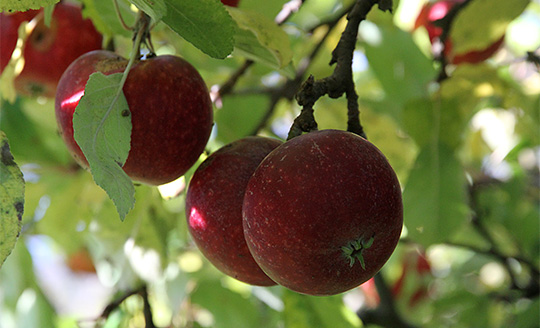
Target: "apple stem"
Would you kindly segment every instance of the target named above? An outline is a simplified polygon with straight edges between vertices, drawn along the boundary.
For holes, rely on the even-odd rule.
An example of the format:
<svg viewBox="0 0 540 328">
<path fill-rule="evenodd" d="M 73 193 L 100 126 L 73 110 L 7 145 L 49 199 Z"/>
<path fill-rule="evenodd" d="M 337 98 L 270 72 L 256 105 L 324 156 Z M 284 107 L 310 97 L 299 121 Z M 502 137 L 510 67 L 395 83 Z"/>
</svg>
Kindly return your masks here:
<svg viewBox="0 0 540 328">
<path fill-rule="evenodd" d="M 341 248 L 347 260 L 349 261 L 350 267 L 352 267 L 357 260 L 365 271 L 365 261 L 363 255 L 363 251 L 371 247 L 374 241 L 374 236 L 367 240 L 363 236 L 358 239 L 351 242 Z"/>
<path fill-rule="evenodd" d="M 312 76 L 303 84 L 296 96 L 297 103 L 303 107 L 302 111 L 295 121 L 294 121 L 289 133 L 288 140 L 304 133 L 316 130 L 317 125 L 313 116 L 313 107 L 316 101 L 323 96 L 327 95 L 331 98 L 338 98 L 345 94 L 347 99 L 348 116 L 347 125 L 347 131 L 355 133 L 365 138 L 367 137 L 360 122 L 358 100 L 358 96 L 355 90 L 355 86 L 352 69 L 352 62 L 357 39 L 358 29 L 360 23 L 365 20 L 366 16 L 376 3 L 382 11 L 391 10 L 392 6 L 392 0 L 356 0 L 347 15 L 347 24 L 336 47 L 333 51 L 331 60 L 329 64 L 335 66 L 334 72 L 329 76 L 320 80 L 315 81 Z"/>
</svg>

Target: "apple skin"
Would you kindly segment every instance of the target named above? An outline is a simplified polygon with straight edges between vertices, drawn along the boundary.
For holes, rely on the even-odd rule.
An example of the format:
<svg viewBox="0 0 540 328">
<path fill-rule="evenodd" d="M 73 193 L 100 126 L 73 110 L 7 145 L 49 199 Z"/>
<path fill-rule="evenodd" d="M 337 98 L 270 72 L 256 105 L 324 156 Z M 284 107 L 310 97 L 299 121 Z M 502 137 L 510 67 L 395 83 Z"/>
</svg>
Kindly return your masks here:
<svg viewBox="0 0 540 328">
<path fill-rule="evenodd" d="M 314 131 L 291 139 L 271 152 L 261 163 L 249 181 L 244 198 L 243 209 L 243 224 L 246 241 L 255 260 L 267 275 L 277 283 L 297 292 L 312 295 L 332 295 L 341 293 L 358 286 L 373 277 L 385 263 L 393 252 L 399 239 L 403 222 L 403 212 L 400 185 L 392 168 L 382 153 L 370 142 L 352 133 L 334 130 Z M 372 238 L 373 243 L 362 251 L 365 269 L 358 260 L 351 264 L 342 248 L 358 240 L 367 241 Z"/>
<path fill-rule="evenodd" d="M 233 7 L 238 7 L 238 3 L 239 5 L 240 0 L 221 0 L 221 2 L 225 5 Z"/>
<path fill-rule="evenodd" d="M 54 9 L 50 28 L 45 25 L 43 14 L 37 18 L 37 24 L 28 37 L 23 52 L 25 63 L 23 70 L 15 79 L 15 87 L 18 93 L 28 96 L 37 96 L 54 97 L 58 82 L 64 71 L 72 62 L 84 53 L 102 48 L 102 36 L 98 33 L 89 19 L 83 19 L 80 7 L 66 2 L 59 2 Z M 17 29 L 22 22 L 31 20 L 44 10 L 15 13 L 10 15 L 0 13 L 2 32 L 0 41 L 2 45 L 0 62 L 2 71 L 7 64 L 16 45 L 18 36 Z"/>
<path fill-rule="evenodd" d="M 181 176 L 197 161 L 209 138 L 213 122 L 212 104 L 206 84 L 193 66 L 179 57 L 167 55 L 154 57 L 136 62 L 129 73 L 123 90 L 130 109 L 132 123 L 131 148 L 123 169 L 133 180 L 152 185 L 158 185 L 170 182 Z M 123 72 L 127 64 L 127 60 L 109 51 L 97 50 L 83 55 L 73 62 L 64 73 L 59 83 L 55 103 L 56 117 L 60 132 L 68 148 L 75 159 L 81 166 L 87 168 L 88 164 L 81 150 L 74 139 L 72 120 L 75 109 L 83 93 L 87 80 L 92 73 L 99 71 L 106 75 Z"/>
<path fill-rule="evenodd" d="M 445 17 L 452 7 L 459 3 L 463 2 L 465 0 L 443 0 L 433 3 L 426 3 L 422 8 L 415 22 L 414 30 L 422 26 L 426 28 L 431 44 L 435 43 L 444 30 L 432 23 Z M 491 57 L 502 45 L 504 41 L 504 34 L 501 38 L 486 48 L 481 50 L 476 50 L 461 54 L 454 54 L 452 48 L 453 48 L 452 41 L 448 38 L 445 42 L 445 46 L 444 53 L 449 63 L 456 65 L 464 63 L 469 63 L 474 64 L 482 62 Z"/>
<path fill-rule="evenodd" d="M 264 137 L 247 137 L 228 144 L 212 154 L 198 167 L 190 182 L 186 198 L 186 215 L 189 230 L 193 239 L 201 251 L 210 262 L 222 272 L 236 279 L 252 285 L 269 286 L 276 285 L 258 266 L 251 255 L 245 242 L 242 221 L 242 207 L 245 189 L 249 179 L 259 164 L 267 154 L 280 145 L 281 141 Z"/>
</svg>

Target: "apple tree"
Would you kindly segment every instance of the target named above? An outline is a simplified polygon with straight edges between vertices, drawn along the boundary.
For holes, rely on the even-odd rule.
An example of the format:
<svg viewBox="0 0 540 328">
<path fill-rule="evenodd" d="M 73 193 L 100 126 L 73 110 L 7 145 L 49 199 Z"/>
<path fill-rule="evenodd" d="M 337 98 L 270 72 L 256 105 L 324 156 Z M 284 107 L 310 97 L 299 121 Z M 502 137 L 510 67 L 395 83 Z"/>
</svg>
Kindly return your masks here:
<svg viewBox="0 0 540 328">
<path fill-rule="evenodd" d="M 0 17 L 0 327 L 537 327 L 540 319 L 540 4 L 539 0 L 194 0 L 1 0 Z"/>
</svg>

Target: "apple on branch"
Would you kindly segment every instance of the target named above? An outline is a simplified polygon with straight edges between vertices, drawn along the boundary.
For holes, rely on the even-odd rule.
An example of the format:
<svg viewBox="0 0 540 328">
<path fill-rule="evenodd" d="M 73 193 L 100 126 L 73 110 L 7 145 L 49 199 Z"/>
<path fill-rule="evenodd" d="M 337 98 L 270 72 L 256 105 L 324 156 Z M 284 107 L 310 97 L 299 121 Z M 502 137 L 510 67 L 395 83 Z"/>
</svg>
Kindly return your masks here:
<svg viewBox="0 0 540 328">
<path fill-rule="evenodd" d="M 128 157 L 123 167 L 126 174 L 133 180 L 152 185 L 158 185 L 170 182 L 182 176 L 197 160 L 204 149 L 209 138 L 213 122 L 212 104 L 206 84 L 196 69 L 185 60 L 176 56 L 166 55 L 150 57 L 144 60 L 137 60 L 129 72 L 123 90 L 129 108 L 122 111 L 122 116 L 131 116 L 132 129 L 131 134 L 131 146 Z M 128 61 L 112 52 L 103 50 L 90 52 L 80 57 L 69 66 L 62 76 L 58 85 L 55 104 L 56 117 L 61 135 L 74 158 L 83 167 L 88 168 L 88 162 L 74 138 L 73 123 L 73 116 L 80 99 L 84 95 L 86 83 L 92 73 L 100 72 L 106 75 L 124 72 Z"/>
<path fill-rule="evenodd" d="M 394 250 L 400 237 L 403 221 L 403 212 L 400 186 L 395 173 L 383 154 L 371 143 L 359 136 L 349 132 L 334 130 L 312 131 L 291 139 L 271 152 L 256 169 L 247 186 L 243 204 L 243 223 L 246 242 L 255 260 L 266 274 L 277 283 L 297 292 L 312 295 L 332 295 L 341 293 L 356 287 L 373 277 L 386 262 Z"/>
</svg>

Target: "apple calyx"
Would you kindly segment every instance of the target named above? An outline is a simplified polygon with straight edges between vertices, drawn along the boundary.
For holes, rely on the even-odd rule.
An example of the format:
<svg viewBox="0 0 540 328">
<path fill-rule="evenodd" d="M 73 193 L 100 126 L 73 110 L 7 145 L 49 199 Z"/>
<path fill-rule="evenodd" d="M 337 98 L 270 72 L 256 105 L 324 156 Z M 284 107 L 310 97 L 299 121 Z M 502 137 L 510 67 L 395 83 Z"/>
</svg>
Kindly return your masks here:
<svg viewBox="0 0 540 328">
<path fill-rule="evenodd" d="M 346 258 L 350 263 L 351 268 L 357 260 L 365 271 L 365 263 L 364 258 L 362 253 L 366 249 L 370 248 L 373 244 L 374 240 L 374 236 L 366 240 L 363 236 L 358 239 L 351 242 L 348 245 L 341 248 Z"/>
</svg>

